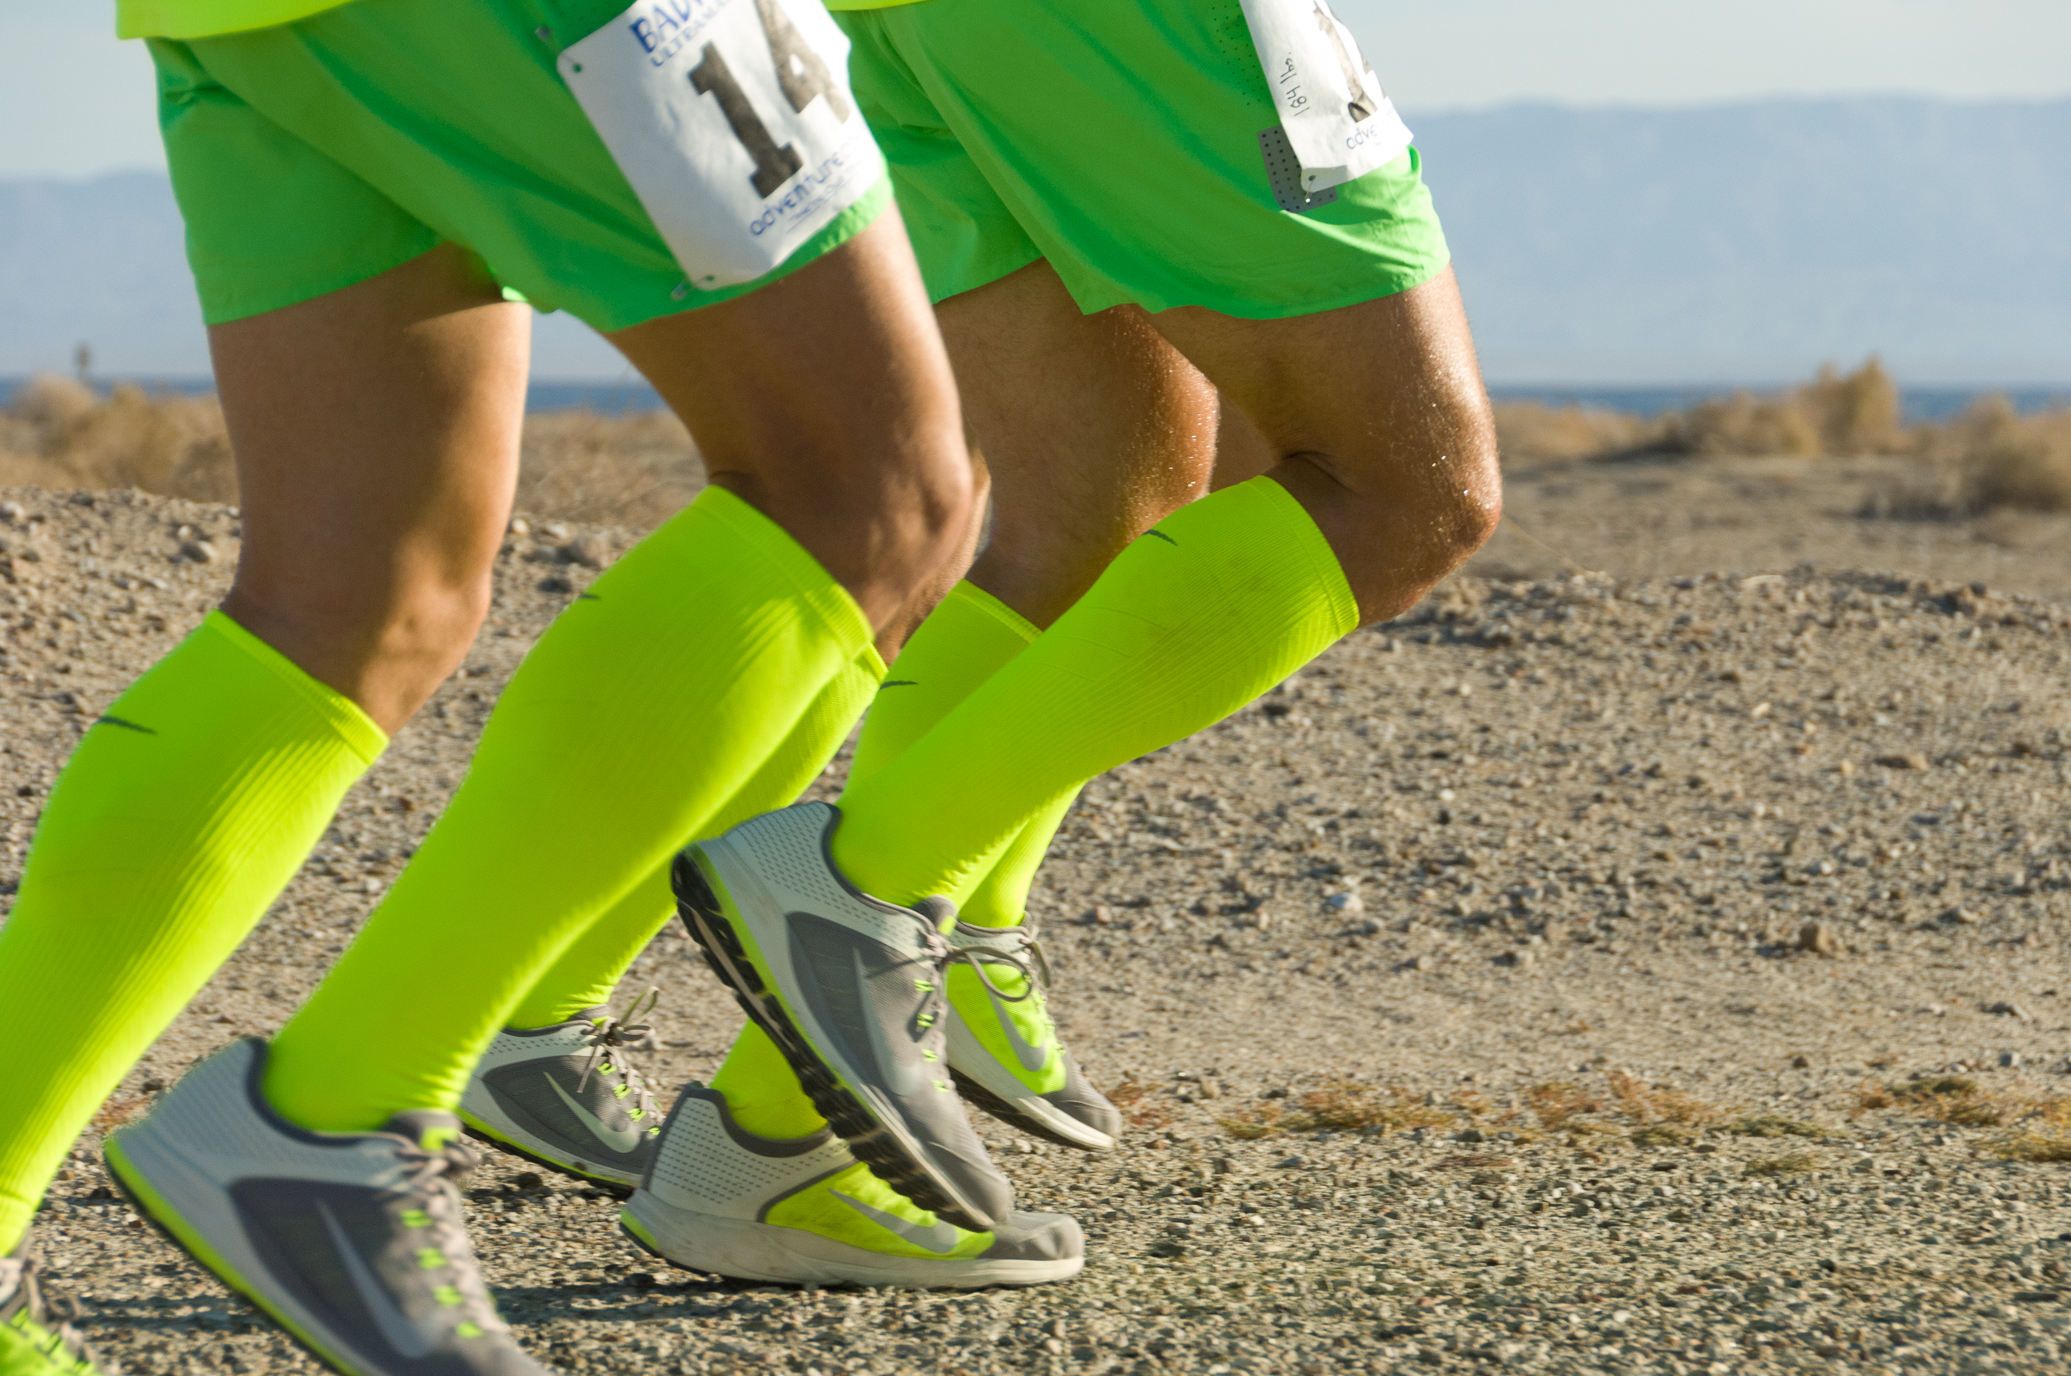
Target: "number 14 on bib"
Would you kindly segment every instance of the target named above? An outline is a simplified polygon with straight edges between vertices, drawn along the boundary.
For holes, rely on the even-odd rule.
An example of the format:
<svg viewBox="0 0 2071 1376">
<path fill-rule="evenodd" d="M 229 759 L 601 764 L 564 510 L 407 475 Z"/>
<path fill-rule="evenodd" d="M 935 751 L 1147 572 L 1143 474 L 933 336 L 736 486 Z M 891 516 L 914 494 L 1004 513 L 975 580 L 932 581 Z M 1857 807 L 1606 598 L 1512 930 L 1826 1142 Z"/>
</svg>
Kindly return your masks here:
<svg viewBox="0 0 2071 1376">
<path fill-rule="evenodd" d="M 703 291 L 748 282 L 765 275 L 872 188 L 884 175 L 882 159 L 854 103 L 846 77 L 849 42 L 817 0 L 643 0 L 560 54 L 559 70 L 694 287 Z"/>
<path fill-rule="evenodd" d="M 1352 33 L 1335 17 L 1326 0 L 1242 0 L 1242 7 L 1288 142 L 1301 166 L 1303 190 L 1312 194 L 1353 180 L 1397 158 L 1410 144 L 1411 136 L 1365 60 Z"/>
</svg>

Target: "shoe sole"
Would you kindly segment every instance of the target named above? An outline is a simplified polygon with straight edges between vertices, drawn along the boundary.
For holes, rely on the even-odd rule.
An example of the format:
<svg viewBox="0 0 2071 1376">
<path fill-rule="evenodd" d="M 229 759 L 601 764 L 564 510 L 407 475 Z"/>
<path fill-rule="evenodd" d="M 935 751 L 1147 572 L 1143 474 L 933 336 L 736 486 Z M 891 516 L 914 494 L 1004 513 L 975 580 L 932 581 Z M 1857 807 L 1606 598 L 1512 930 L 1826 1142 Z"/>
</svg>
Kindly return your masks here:
<svg viewBox="0 0 2071 1376">
<path fill-rule="evenodd" d="M 961 1097 L 995 1118 L 1024 1133 L 1072 1149 L 1092 1153 L 1113 1150 L 1117 1140 L 1081 1123 L 1039 1099 L 1010 1098 L 994 1092 L 980 1081 L 951 1066 L 951 1077 Z"/>
<path fill-rule="evenodd" d="M 638 1185 L 638 1181 L 624 1181 L 608 1176 L 593 1175 L 574 1166 L 557 1160 L 525 1146 L 498 1132 L 494 1126 L 461 1108 L 457 1111 L 467 1135 L 499 1150 L 606 1192 L 621 1200 L 629 1198 Z"/>
<path fill-rule="evenodd" d="M 380 1376 L 329 1351 L 273 1305 L 231 1265 L 163 1198 L 124 1155 L 118 1140 L 112 1136 L 103 1142 L 103 1160 L 115 1185 L 141 1217 L 173 1245 L 183 1251 L 262 1312 L 289 1337 L 317 1359 L 344 1376 Z"/>
<path fill-rule="evenodd" d="M 990 1231 L 997 1220 L 975 1212 L 928 1166 L 902 1128 L 879 1117 L 859 1092 L 808 1043 L 756 958 L 743 943 L 745 920 L 724 895 L 723 884 L 685 851 L 672 864 L 672 882 L 680 914 L 716 976 L 733 991 L 742 1009 L 766 1032 L 785 1057 L 817 1111 L 871 1172 L 913 1203 L 969 1231 Z M 702 843 L 700 850 L 719 849 L 724 841 Z"/>
<path fill-rule="evenodd" d="M 963 1289 L 1044 1284 L 1071 1278 L 1083 1268 L 1083 1257 L 1051 1262 L 1004 1259 L 928 1259 L 885 1256 L 799 1230 L 683 1211 L 642 1193 L 620 1214 L 620 1228 L 635 1245 L 668 1264 L 686 1270 L 747 1280 L 802 1285 L 839 1285 Z M 800 1249 L 812 1246 L 820 1255 Z"/>
</svg>

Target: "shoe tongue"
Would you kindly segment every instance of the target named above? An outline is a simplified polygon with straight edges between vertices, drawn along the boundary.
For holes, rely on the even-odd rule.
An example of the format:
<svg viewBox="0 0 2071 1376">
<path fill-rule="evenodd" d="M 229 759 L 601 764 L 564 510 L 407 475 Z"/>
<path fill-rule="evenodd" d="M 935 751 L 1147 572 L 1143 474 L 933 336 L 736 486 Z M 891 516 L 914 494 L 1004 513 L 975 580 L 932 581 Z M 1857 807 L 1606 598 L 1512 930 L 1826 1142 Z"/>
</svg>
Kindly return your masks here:
<svg viewBox="0 0 2071 1376">
<path fill-rule="evenodd" d="M 944 931 L 956 921 L 957 907 L 951 900 L 941 896 L 929 896 L 919 900 L 912 905 L 912 910 L 928 920 L 938 932 Z"/>
<path fill-rule="evenodd" d="M 406 1138 L 426 1151 L 437 1152 L 459 1139 L 462 1131 L 459 1119 L 453 1114 L 435 1110 L 414 1110 L 395 1114 L 384 1126 L 383 1131 Z"/>
</svg>

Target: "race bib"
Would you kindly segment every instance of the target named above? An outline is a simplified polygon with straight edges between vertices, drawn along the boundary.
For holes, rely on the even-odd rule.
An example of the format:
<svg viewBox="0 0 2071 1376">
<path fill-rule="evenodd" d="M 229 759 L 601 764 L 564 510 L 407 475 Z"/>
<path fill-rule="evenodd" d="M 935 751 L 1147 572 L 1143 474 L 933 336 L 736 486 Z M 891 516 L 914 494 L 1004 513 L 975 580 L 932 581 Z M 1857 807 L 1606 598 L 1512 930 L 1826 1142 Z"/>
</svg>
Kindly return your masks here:
<svg viewBox="0 0 2071 1376">
<path fill-rule="evenodd" d="M 1292 154 L 1301 167 L 1301 186 L 1310 196 L 1358 177 L 1396 159 L 1409 145 L 1412 138 L 1360 52 L 1356 40 L 1323 0 L 1242 0 L 1242 6 Z"/>
<path fill-rule="evenodd" d="M 560 54 L 558 70 L 597 130 L 695 289 L 708 290 L 748 282 L 766 274 L 875 185 L 883 175 L 883 161 L 853 100 L 847 78 L 848 40 L 816 0 L 643 0 Z"/>
</svg>

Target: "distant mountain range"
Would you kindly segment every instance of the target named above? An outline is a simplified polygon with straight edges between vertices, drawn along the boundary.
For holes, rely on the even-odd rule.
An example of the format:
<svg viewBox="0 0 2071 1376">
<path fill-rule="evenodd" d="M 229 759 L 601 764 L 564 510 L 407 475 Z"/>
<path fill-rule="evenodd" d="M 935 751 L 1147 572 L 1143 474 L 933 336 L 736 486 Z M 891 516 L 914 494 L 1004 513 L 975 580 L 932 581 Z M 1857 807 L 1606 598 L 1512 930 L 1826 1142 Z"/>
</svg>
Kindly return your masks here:
<svg viewBox="0 0 2071 1376">
<path fill-rule="evenodd" d="M 2071 101 L 1974 105 L 1895 98 L 1765 102 L 1691 110 L 1511 106 L 1484 112 L 1409 115 L 1450 240 L 1491 379 L 1553 383 L 1754 382 L 1799 378 L 1824 359 L 1851 363 L 1877 350 L 1903 379 L 1956 383 L 2071 382 Z M 208 371 L 170 188 L 160 175 L 128 172 L 82 182 L 0 181 L 0 374 L 68 367 L 76 342 L 92 344 L 98 372 L 166 376 Z M 537 376 L 620 376 L 624 367 L 572 320 L 545 320 L 534 352 Z"/>
</svg>

